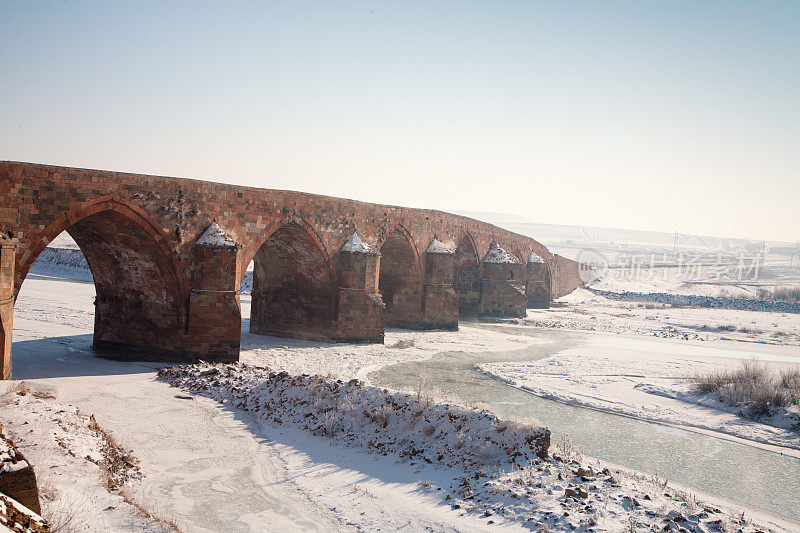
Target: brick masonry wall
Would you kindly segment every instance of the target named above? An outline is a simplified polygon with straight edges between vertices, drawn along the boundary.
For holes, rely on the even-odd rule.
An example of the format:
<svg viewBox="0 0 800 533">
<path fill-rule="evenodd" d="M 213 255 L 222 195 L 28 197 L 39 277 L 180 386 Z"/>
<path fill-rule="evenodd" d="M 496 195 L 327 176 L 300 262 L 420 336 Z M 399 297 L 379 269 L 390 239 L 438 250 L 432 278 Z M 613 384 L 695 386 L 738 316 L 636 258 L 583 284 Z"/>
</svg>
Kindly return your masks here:
<svg viewBox="0 0 800 533">
<path fill-rule="evenodd" d="M 18 287 L 41 248 L 72 223 L 65 218 L 65 213 L 97 198 L 114 197 L 140 211 L 159 227 L 185 276 L 189 266 L 190 248 L 212 220 L 216 221 L 243 246 L 239 262 L 246 267 L 263 241 L 283 224 L 298 219 L 310 225 L 329 254 L 333 255 L 355 230 L 375 249 L 379 249 L 388 235 L 400 225 L 407 230 L 417 249 L 423 250 L 435 235 L 452 249 L 468 233 L 475 243 L 478 257 L 483 257 L 493 241 L 523 258 L 532 251 L 549 261 L 554 257 L 545 247 L 533 239 L 469 218 L 437 211 L 374 204 L 291 191 L 261 189 L 179 178 L 172 178 L 14 162 L 0 162 L 0 181 L 5 185 L 0 191 L 0 225 L 13 229 L 20 242 Z"/>
<path fill-rule="evenodd" d="M 85 252 L 93 270 L 106 271 L 111 282 L 104 286 L 100 306 L 107 298 L 108 304 L 97 314 L 109 324 L 99 326 L 110 344 L 131 342 L 116 324 L 131 316 L 137 324 L 155 324 L 162 329 L 144 343 L 154 348 L 158 341 L 184 355 L 199 345 L 204 350 L 227 352 L 238 346 L 238 333 L 221 321 L 237 318 L 231 307 L 238 303 L 238 296 L 205 296 L 192 291 L 196 279 L 191 270 L 202 267 L 193 252 L 194 243 L 214 219 L 240 246 L 235 253 L 235 266 L 219 274 L 237 290 L 247 266 L 263 243 L 283 226 L 292 222 L 303 227 L 317 244 L 325 260 L 333 265 L 342 245 L 356 230 L 373 249 L 380 250 L 391 234 L 404 236 L 415 254 L 400 267 L 409 271 L 411 280 L 398 290 L 389 308 L 398 312 L 394 323 L 414 327 L 423 318 L 423 261 L 419 254 L 435 236 L 451 249 L 468 240 L 482 259 L 493 242 L 523 258 L 533 251 L 551 264 L 555 295 L 561 295 L 578 285 L 577 264 L 554 256 L 538 241 L 476 220 L 439 211 L 374 204 L 291 191 L 261 189 L 194 180 L 4 161 L 0 163 L 0 229 L 10 230 L 18 241 L 14 278 L 15 295 L 39 253 L 62 231 L 69 230 L 89 248 Z M 137 280 L 135 269 L 125 267 L 134 263 L 149 269 L 153 287 L 129 286 Z M 204 318 L 209 330 L 229 336 L 216 346 L 195 325 Z M 109 248 L 109 237 L 100 230 L 111 221 L 120 234 L 121 247 Z M 361 298 L 362 309 L 381 315 L 372 296 Z M 475 305 L 474 284 L 462 303 Z M 115 317 L 114 306 L 128 308 L 127 315 Z M 169 302 L 162 311 L 151 303 L 160 301 Z M 136 252 L 130 262 L 123 256 L 126 251 Z M 99 251 L 114 251 L 113 261 Z M 124 280 L 125 295 L 114 279 Z M 336 287 L 336 316 L 341 316 Z M 206 340 L 188 338 L 190 331 Z M 332 330 L 345 326 L 333 324 Z M 210 314 L 200 318 L 199 312 Z"/>
<path fill-rule="evenodd" d="M 552 291 L 552 298 L 559 298 L 571 292 L 576 288 L 584 284 L 580 276 L 580 264 L 573 260 L 558 255 L 554 255 L 551 263 Z"/>
<path fill-rule="evenodd" d="M 12 364 L 11 353 L 13 322 L 13 308 L 14 302 L 13 298 L 14 284 L 15 251 L 16 247 L 12 240 L 0 232 L 0 370 L 2 374 L 2 379 L 10 379 L 12 375 Z"/>
<path fill-rule="evenodd" d="M 458 297 L 453 287 L 454 273 L 454 254 L 432 253 L 425 252 L 425 271 L 423 291 L 423 307 L 422 328 L 427 329 L 435 329 L 458 330 Z"/>
<path fill-rule="evenodd" d="M 483 274 L 481 296 L 481 313 L 488 316 L 505 317 L 526 317 L 527 299 L 525 293 L 525 265 L 517 263 L 491 263 L 483 262 L 482 267 Z"/>
<path fill-rule="evenodd" d="M 527 304 L 528 308 L 548 308 L 551 298 L 551 285 L 549 267 L 547 263 L 539 262 L 528 262 L 526 266 L 527 273 L 526 282 L 526 288 Z"/>
<path fill-rule="evenodd" d="M 41 514 L 37 481 L 33 467 L 27 461 L 12 442 L 2 432 L 2 426 L 0 426 L 0 445 L 6 450 L 9 457 L 0 462 L 0 492 L 12 498 L 37 514 Z M 22 468 L 18 468 L 20 464 L 28 465 Z"/>
<path fill-rule="evenodd" d="M 469 236 L 465 236 L 459 242 L 454 255 L 454 275 L 453 286 L 458 298 L 459 316 L 478 316 L 480 312 L 481 288 L 481 264 L 473 243 Z"/>
</svg>

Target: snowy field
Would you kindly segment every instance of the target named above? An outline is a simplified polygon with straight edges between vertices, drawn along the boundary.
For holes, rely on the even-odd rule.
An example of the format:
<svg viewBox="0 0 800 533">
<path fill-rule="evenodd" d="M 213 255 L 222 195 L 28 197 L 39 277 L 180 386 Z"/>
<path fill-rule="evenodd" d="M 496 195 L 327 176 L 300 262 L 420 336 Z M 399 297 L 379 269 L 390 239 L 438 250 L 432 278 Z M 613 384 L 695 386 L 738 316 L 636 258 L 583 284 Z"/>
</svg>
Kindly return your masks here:
<svg viewBox="0 0 800 533">
<path fill-rule="evenodd" d="M 480 369 L 512 385 L 546 398 L 650 421 L 725 434 L 757 443 L 787 447 L 781 452 L 800 457 L 800 411 L 795 408 L 757 422 L 736 414 L 738 409 L 718 401 L 713 395 L 699 395 L 692 392 L 692 378 L 727 368 L 737 368 L 740 358 L 758 357 L 769 364 L 781 367 L 800 363 L 800 356 L 795 352 L 776 350 L 774 354 L 728 350 L 703 346 L 686 346 L 684 350 L 671 350 L 665 353 L 637 349 L 637 343 L 611 338 L 607 344 L 562 351 L 553 356 L 529 362 L 497 363 L 480 364 Z"/>
<path fill-rule="evenodd" d="M 252 404 L 230 402 L 231 390 L 218 380 L 200 376 L 201 368 L 186 371 L 196 376 L 177 389 L 156 375 L 157 364 L 116 362 L 96 357 L 91 351 L 93 285 L 43 277 L 48 273 L 33 271 L 26 281 L 15 310 L 14 381 L 6 384 L 0 415 L 6 429 L 34 465 L 42 483 L 45 514 L 68 531 L 169 531 L 175 526 L 184 531 L 383 530 L 483 531 L 490 530 L 644 530 L 682 527 L 699 531 L 756 530 L 752 525 L 738 524 L 739 508 L 705 498 L 703 505 L 690 495 L 590 458 L 583 458 L 563 444 L 554 443 L 550 451 L 560 458 L 482 472 L 488 477 L 464 485 L 465 471 L 377 453 L 358 439 L 347 446 L 295 424 L 281 424 L 261 416 Z M 526 319 L 499 322 L 493 331 L 464 325 L 458 333 L 388 330 L 385 345 L 332 345 L 243 334 L 241 362 L 291 374 L 317 374 L 335 380 L 366 379 L 370 372 L 392 363 L 425 360 L 440 352 L 504 352 L 541 344 L 536 328 L 607 332 L 608 342 L 555 353 L 545 359 L 522 363 L 491 363 L 482 370 L 536 394 L 562 401 L 673 424 L 797 449 L 797 434 L 781 427 L 746 420 L 725 407 L 686 394 L 686 378 L 704 370 L 736 363 L 737 358 L 759 357 L 773 365 L 795 365 L 800 343 L 800 315 L 656 306 L 605 299 L 580 289 L 549 310 L 531 310 Z M 138 468 L 121 493 L 105 489 L 100 462 L 105 437 L 94 429 L 91 417 L 120 445 L 134 454 Z M 794 530 L 796 526 L 748 510 L 746 515 L 772 530 Z M 637 339 L 658 339 L 665 349 L 642 348 Z M 249 297 L 242 296 L 243 317 L 249 316 Z M 20 394 L 19 381 L 24 380 L 27 392 Z"/>
<path fill-rule="evenodd" d="M 526 362 L 503 362 L 482 364 L 480 370 L 514 386 L 546 398 L 632 417 L 745 439 L 753 443 L 787 447 L 782 452 L 800 457 L 800 410 L 797 405 L 787 409 L 775 409 L 774 415 L 756 422 L 736 414 L 741 409 L 721 403 L 713 394 L 699 395 L 694 393 L 692 383 L 695 378 L 738 368 L 743 360 L 756 360 L 775 372 L 800 366 L 800 314 L 698 307 L 606 298 L 590 290 L 598 287 L 619 292 L 629 289 L 642 294 L 648 289 L 639 283 L 602 279 L 559 299 L 550 310 L 529 310 L 525 319 L 502 321 L 502 327 L 526 327 L 602 333 L 586 346 L 562 351 L 547 358 Z M 690 288 L 677 277 L 663 282 L 657 289 L 676 295 Z M 697 295 L 702 295 L 707 286 L 700 284 Z M 652 340 L 671 341 L 659 343 Z"/>
</svg>

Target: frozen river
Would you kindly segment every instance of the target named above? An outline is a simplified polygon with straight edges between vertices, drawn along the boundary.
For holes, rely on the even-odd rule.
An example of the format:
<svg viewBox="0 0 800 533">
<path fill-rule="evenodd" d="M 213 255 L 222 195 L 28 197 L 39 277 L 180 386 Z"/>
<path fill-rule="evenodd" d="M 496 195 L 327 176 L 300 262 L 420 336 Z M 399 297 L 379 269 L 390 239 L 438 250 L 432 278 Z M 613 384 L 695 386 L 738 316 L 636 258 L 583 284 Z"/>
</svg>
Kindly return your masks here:
<svg viewBox="0 0 800 533">
<path fill-rule="evenodd" d="M 587 455 L 653 475 L 752 509 L 800 522 L 800 459 L 717 437 L 544 399 L 487 376 L 474 367 L 480 362 L 527 361 L 547 356 L 559 351 L 580 346 L 614 343 L 629 346 L 633 343 L 637 350 L 663 352 L 670 344 L 683 353 L 695 353 L 699 356 L 720 356 L 714 349 L 639 339 L 624 339 L 602 335 L 519 329 L 519 334 L 531 334 L 548 339 L 550 343 L 502 353 L 477 353 L 451 352 L 438 354 L 429 360 L 391 365 L 369 375 L 375 385 L 401 389 L 418 387 L 422 375 L 426 386 L 447 399 L 483 404 L 502 417 L 537 420 L 551 429 L 554 444 L 567 436 L 576 448 Z M 746 357 L 752 355 L 741 351 L 737 356 Z"/>
</svg>

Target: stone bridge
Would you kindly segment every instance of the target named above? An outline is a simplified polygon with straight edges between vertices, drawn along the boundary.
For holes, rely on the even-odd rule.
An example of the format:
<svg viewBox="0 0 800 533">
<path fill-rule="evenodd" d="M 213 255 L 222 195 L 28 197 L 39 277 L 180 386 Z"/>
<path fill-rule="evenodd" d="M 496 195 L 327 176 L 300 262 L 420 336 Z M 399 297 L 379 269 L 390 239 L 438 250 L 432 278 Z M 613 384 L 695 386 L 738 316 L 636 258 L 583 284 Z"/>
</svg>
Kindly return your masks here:
<svg viewBox="0 0 800 533">
<path fill-rule="evenodd" d="M 537 241 L 476 220 L 437 211 L 374 204 L 291 191 L 260 189 L 204 181 L 3 161 L 0 165 L 0 305 L 3 378 L 11 377 L 11 341 L 13 304 L 29 270 L 41 252 L 60 232 L 67 231 L 82 249 L 93 275 L 96 290 L 94 348 L 117 356 L 176 361 L 206 360 L 237 361 L 241 333 L 240 284 L 250 261 L 254 262 L 250 332 L 328 341 L 383 342 L 384 326 L 423 329 L 457 329 L 459 316 L 524 316 L 526 306 L 541 306 L 581 285 L 577 262 L 552 254 Z"/>
</svg>

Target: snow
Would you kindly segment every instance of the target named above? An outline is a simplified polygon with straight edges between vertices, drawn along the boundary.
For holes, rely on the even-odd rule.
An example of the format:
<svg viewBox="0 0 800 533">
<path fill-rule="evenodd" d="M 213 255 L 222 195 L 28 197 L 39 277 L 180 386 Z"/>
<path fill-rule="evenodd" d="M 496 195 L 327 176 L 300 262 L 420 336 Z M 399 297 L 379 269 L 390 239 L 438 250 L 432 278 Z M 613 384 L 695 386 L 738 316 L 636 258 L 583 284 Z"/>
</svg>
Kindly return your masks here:
<svg viewBox="0 0 800 533">
<path fill-rule="evenodd" d="M 430 243 L 426 249 L 426 253 L 441 254 L 454 254 L 454 251 L 450 250 L 445 244 L 435 238 L 430 242 Z"/>
<path fill-rule="evenodd" d="M 485 363 L 478 366 L 481 370 L 511 384 L 540 396 L 575 405 L 584 406 L 655 422 L 718 432 L 761 443 L 792 448 L 797 451 L 792 454 L 800 458 L 800 432 L 791 428 L 800 422 L 800 417 L 783 416 L 757 423 L 736 414 L 736 410 L 710 398 L 695 395 L 691 391 L 691 378 L 736 366 L 739 359 L 700 355 L 710 352 L 702 350 L 693 351 L 690 355 L 678 355 L 673 349 L 666 353 L 621 348 L 617 343 L 610 342 L 607 346 L 596 346 L 561 351 L 552 356 L 533 361 L 508 363 Z"/>
<path fill-rule="evenodd" d="M 4 435 L 0 432 L 0 472 L 11 472 L 20 470 L 28 467 L 29 465 Z"/>
<path fill-rule="evenodd" d="M 365 446 L 367 426 L 351 425 L 352 438 L 333 438 L 306 428 L 296 420 L 312 390 L 341 379 L 340 390 L 353 378 L 364 380 L 371 371 L 396 362 L 423 360 L 441 352 L 506 351 L 544 342 L 536 337 L 505 334 L 502 327 L 523 327 L 531 331 L 541 322 L 559 328 L 610 332 L 609 339 L 657 333 L 680 340 L 694 332 L 699 338 L 684 342 L 687 350 L 713 343 L 715 348 L 742 347 L 778 361 L 790 361 L 800 338 L 799 316 L 745 311 L 657 307 L 651 309 L 578 291 L 553 310 L 530 310 L 527 320 L 499 322 L 500 332 L 464 326 L 457 332 L 418 332 L 388 330 L 385 345 L 334 345 L 242 334 L 242 365 L 233 365 L 228 382 L 212 375 L 192 377 L 201 390 L 187 394 L 156 378 L 156 364 L 105 360 L 91 353 L 93 285 L 30 277 L 24 284 L 15 311 L 14 352 L 15 375 L 37 392 L 0 404 L 0 419 L 47 486 L 54 487 L 61 496 L 43 502 L 45 515 L 80 505 L 89 531 L 164 530 L 102 486 L 98 465 L 80 454 L 92 457 L 100 441 L 87 427 L 90 414 L 138 457 L 143 478 L 127 484 L 135 498 L 178 523 L 184 531 L 251 530 L 426 530 L 442 531 L 527 530 L 543 526 L 552 531 L 595 530 L 619 531 L 633 520 L 642 529 L 663 528 L 669 517 L 684 517 L 683 527 L 699 523 L 698 531 L 709 531 L 714 520 L 747 532 L 756 529 L 709 504 L 695 504 L 680 491 L 590 458 L 572 460 L 559 446 L 550 447 L 553 457 L 514 467 L 414 461 L 396 445 L 385 456 Z M 618 367 L 617 373 L 644 375 L 653 361 L 663 361 L 643 383 L 667 390 L 678 390 L 658 376 L 679 380 L 676 371 L 693 360 L 724 366 L 721 357 L 706 354 L 648 355 L 638 367 L 624 368 L 615 354 L 620 347 L 589 346 L 574 355 L 576 370 L 591 380 L 591 367 L 581 367 L 580 359 L 588 357 L 599 370 Z M 272 403 L 274 415 L 291 415 L 280 423 L 263 418 L 253 366 L 268 367 L 255 372 L 286 373 L 298 403 Z M 763 332 L 700 330 L 702 324 L 744 324 Z M 318 393 L 322 412 L 347 413 L 347 403 L 326 404 L 332 396 Z M 358 386 L 370 399 L 407 398 L 365 385 Z M 667 398 L 640 388 L 632 391 L 647 398 Z M 550 356 L 567 364 L 571 353 L 559 352 Z M 242 296 L 242 314 L 246 322 L 250 301 Z M 792 528 L 765 517 L 771 529 Z M 628 346 L 630 361 L 645 356 Z M 624 385 L 612 374 L 613 388 Z M 267 398 L 278 390 L 263 389 Z"/>
<path fill-rule="evenodd" d="M 366 243 L 360 237 L 357 232 L 354 232 L 350 238 L 346 242 L 341 249 L 342 252 L 357 253 L 373 253 L 373 249 Z"/>
<path fill-rule="evenodd" d="M 258 414 L 262 419 L 335 439 L 338 444 L 372 450 L 383 455 L 394 454 L 401 460 L 468 469 L 483 469 L 487 467 L 525 465 L 537 458 L 546 458 L 549 444 L 549 431 L 545 428 L 504 421 L 490 413 L 449 404 L 437 404 L 425 396 L 391 391 L 365 385 L 357 379 L 346 381 L 302 374 L 298 376 L 243 364 L 201 364 L 160 369 L 159 376 L 174 386 L 193 392 L 207 394 L 224 403 L 231 403 L 239 409 Z"/>
<path fill-rule="evenodd" d="M 227 234 L 215 221 L 213 221 L 206 230 L 196 242 L 195 245 L 206 246 L 237 247 L 238 245 L 234 239 Z"/>
<path fill-rule="evenodd" d="M 169 529 L 146 518 L 133 506 L 124 502 L 122 496 L 108 492 L 102 484 L 99 465 L 103 459 L 102 450 L 104 443 L 90 427 L 89 418 L 81 413 L 76 406 L 61 403 L 52 398 L 54 389 L 38 379 L 35 384 L 26 381 L 30 392 L 21 396 L 11 389 L 4 394 L 0 413 L 6 429 L 34 466 L 39 487 L 42 516 L 55 526 L 70 530 L 163 532 Z"/>
<path fill-rule="evenodd" d="M 707 307 L 686 307 L 679 304 L 671 305 L 653 302 L 636 302 L 605 298 L 586 289 L 580 288 L 556 301 L 550 310 L 528 310 L 526 318 L 505 323 L 538 328 L 601 332 L 617 335 L 657 337 L 692 342 L 729 342 L 746 343 L 750 350 L 756 347 L 784 346 L 795 353 L 800 342 L 800 314 L 781 313 Z"/>
<path fill-rule="evenodd" d="M 531 252 L 528 258 L 528 262 L 531 263 L 544 263 L 545 261 L 538 255 L 534 252 Z"/>
<path fill-rule="evenodd" d="M 385 331 L 385 344 L 373 344 L 355 345 L 343 343 L 334 344 L 310 341 L 262 336 L 243 331 L 242 335 L 240 360 L 245 363 L 267 367 L 292 374 L 310 373 L 345 379 L 357 378 L 368 382 L 368 374 L 386 365 L 427 359 L 444 351 L 508 351 L 544 343 L 541 339 L 520 336 L 462 326 L 457 332 L 443 331 L 424 332 L 389 328 Z M 242 296 L 243 315 L 249 312 L 250 297 Z"/>
<path fill-rule="evenodd" d="M 163 369 L 159 376 L 186 391 L 212 397 L 230 408 L 257 415 L 263 422 L 289 426 L 296 436 L 299 429 L 330 440 L 331 447 L 343 450 L 357 448 L 364 450 L 362 460 L 369 465 L 371 457 L 395 457 L 397 471 L 416 466 L 416 474 L 425 475 L 416 488 L 440 506 L 483 521 L 486 525 L 517 526 L 543 525 L 556 530 L 588 529 L 617 530 L 631 517 L 639 527 L 649 528 L 682 521 L 701 531 L 709 531 L 719 521 L 731 519 L 720 510 L 708 505 L 687 503 L 687 497 L 672 488 L 599 465 L 594 466 L 559 455 L 545 458 L 539 442 L 549 442 L 549 435 L 541 428 L 517 422 L 502 421 L 487 412 L 446 404 L 437 404 L 430 399 L 365 386 L 357 380 L 347 382 L 306 375 L 293 376 L 243 364 L 201 364 Z M 344 505 L 352 510 L 369 508 L 377 497 L 366 487 L 353 484 L 351 496 L 359 505 Z M 742 531 L 755 531 L 755 526 L 739 520 Z M 352 525 L 376 525 L 357 521 Z M 324 496 L 317 486 L 316 497 Z M 404 487 L 399 496 L 409 495 Z M 386 494 L 392 501 L 396 494 Z"/>
<path fill-rule="evenodd" d="M 484 263 L 509 263 L 516 264 L 520 262 L 516 257 L 509 253 L 497 244 L 493 244 L 490 248 L 483 260 Z"/>
<path fill-rule="evenodd" d="M 53 239 L 48 245 L 48 248 L 57 248 L 72 249 L 77 250 L 80 248 L 71 236 L 70 236 L 68 232 L 64 231 Z"/>
<path fill-rule="evenodd" d="M 9 532 L 30 533 L 36 531 L 51 531 L 41 516 L 7 495 L 0 493 L 0 531 L 5 532 Z"/>
</svg>

